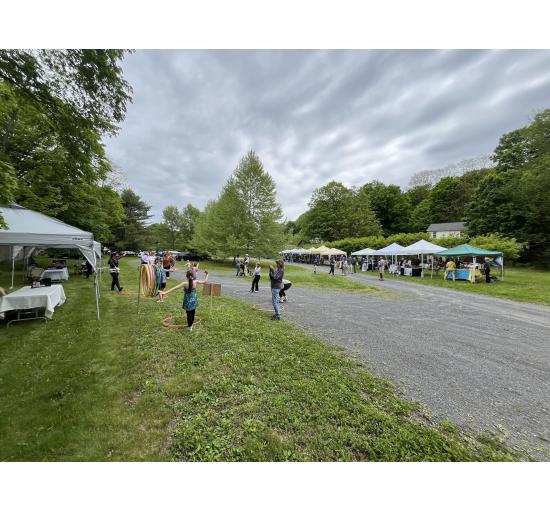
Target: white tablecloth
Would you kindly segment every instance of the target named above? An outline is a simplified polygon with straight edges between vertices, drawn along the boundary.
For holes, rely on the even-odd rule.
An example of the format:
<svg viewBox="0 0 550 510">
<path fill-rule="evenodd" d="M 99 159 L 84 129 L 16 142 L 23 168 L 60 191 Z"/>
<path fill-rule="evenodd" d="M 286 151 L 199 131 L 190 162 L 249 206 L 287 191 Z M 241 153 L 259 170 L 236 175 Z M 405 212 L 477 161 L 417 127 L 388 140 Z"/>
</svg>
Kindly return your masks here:
<svg viewBox="0 0 550 510">
<path fill-rule="evenodd" d="M 405 267 L 404 270 L 404 275 L 407 276 L 412 276 L 412 268 L 409 268 Z"/>
<path fill-rule="evenodd" d="M 58 284 L 47 287 L 32 288 L 28 285 L 18 290 L 0 298 L 0 313 L 12 310 L 18 310 L 38 308 L 45 308 L 45 317 L 50 318 L 52 317 L 55 307 L 63 304 L 66 299 L 65 293 L 62 285 Z"/>
<path fill-rule="evenodd" d="M 63 280 L 67 280 L 69 279 L 69 275 L 67 267 L 62 269 L 47 269 L 43 272 L 42 277 L 43 278 L 50 278 L 53 280 L 58 281 Z"/>
</svg>

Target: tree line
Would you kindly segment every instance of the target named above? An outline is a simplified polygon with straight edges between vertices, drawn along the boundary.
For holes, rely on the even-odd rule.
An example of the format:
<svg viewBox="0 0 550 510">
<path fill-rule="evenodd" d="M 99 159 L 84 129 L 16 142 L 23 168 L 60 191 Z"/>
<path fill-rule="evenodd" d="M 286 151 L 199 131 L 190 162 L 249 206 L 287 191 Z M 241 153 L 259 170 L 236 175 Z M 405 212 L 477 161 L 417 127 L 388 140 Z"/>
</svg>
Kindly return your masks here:
<svg viewBox="0 0 550 510">
<path fill-rule="evenodd" d="M 510 249 L 509 240 L 517 241 L 514 253 L 523 250 L 522 257 L 526 260 L 550 261 L 550 109 L 537 114 L 527 126 L 503 135 L 488 162 L 487 158 L 477 158 L 461 168 L 450 166 L 440 171 L 421 172 L 410 182 L 419 183 L 404 190 L 396 185 L 387 185 L 378 181 L 368 182 L 362 186 L 349 188 L 339 182 L 333 181 L 315 190 L 308 205 L 308 210 L 297 219 L 286 223 L 285 232 L 294 243 L 320 239 L 344 250 L 344 245 L 360 248 L 368 246 L 375 248 L 378 243 L 374 239 L 394 239 L 397 235 L 415 233 L 414 240 L 427 238 L 426 229 L 430 224 L 463 221 L 467 224 L 467 233 L 460 241 L 476 238 L 487 240 Z M 478 168 L 480 162 L 486 163 L 488 168 Z M 452 172 L 460 175 L 447 175 Z"/>
<path fill-rule="evenodd" d="M 115 170 L 106 155 L 102 137 L 116 135 L 133 91 L 124 78 L 121 65 L 125 52 L 121 50 L 0 50 L 0 203 L 16 202 L 91 232 L 102 243 L 121 249 L 186 249 L 213 256 L 227 256 L 246 251 L 259 256 L 273 255 L 282 247 L 316 239 L 355 246 L 361 239 L 379 240 L 404 234 L 416 234 L 416 240 L 424 236 L 429 223 L 466 221 L 469 238 L 486 238 L 505 242 L 509 239 L 517 240 L 526 260 L 550 260 L 550 109 L 537 114 L 528 125 L 503 135 L 489 160 L 484 156 L 439 170 L 418 172 L 407 189 L 374 181 L 352 189 L 335 180 L 315 190 L 308 204 L 309 209 L 294 221 L 283 221 L 274 183 L 254 151 L 245 155 L 217 197 L 202 212 L 190 203 L 181 208 L 171 205 L 164 208 L 162 222 L 150 224 L 150 207 L 131 189 L 120 189 Z M 5 227 L 0 216 L 0 228 Z"/>
</svg>

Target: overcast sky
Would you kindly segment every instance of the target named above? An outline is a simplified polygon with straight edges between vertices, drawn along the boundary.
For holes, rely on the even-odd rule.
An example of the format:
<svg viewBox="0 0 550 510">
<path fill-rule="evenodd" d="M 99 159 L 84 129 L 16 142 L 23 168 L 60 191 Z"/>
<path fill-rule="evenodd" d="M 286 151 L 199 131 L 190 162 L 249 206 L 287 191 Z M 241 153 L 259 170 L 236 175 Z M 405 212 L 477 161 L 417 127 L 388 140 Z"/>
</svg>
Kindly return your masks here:
<svg viewBox="0 0 550 510">
<path fill-rule="evenodd" d="M 151 206 L 157 222 L 165 205 L 185 206 L 189 201 L 201 209 L 214 198 L 247 150 L 254 149 L 277 184 L 278 197 L 286 217 L 292 220 L 305 211 L 313 189 L 335 179 L 351 187 L 376 179 L 406 187 L 412 174 L 422 170 L 436 169 L 461 160 L 491 153 L 501 134 L 525 125 L 534 112 L 550 107 L 550 51 L 229 51 L 139 51 L 125 58 L 124 73 L 134 90 L 133 99 L 118 137 L 106 140 L 108 157 L 124 172 L 127 184 Z"/>
</svg>

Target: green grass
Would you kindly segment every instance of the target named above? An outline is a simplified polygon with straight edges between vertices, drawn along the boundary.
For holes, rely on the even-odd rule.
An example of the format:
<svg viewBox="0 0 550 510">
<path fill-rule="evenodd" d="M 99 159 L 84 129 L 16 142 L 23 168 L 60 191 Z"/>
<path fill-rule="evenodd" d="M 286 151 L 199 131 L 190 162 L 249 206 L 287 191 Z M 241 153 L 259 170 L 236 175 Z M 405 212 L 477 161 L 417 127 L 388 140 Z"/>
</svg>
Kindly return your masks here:
<svg viewBox="0 0 550 510">
<path fill-rule="evenodd" d="M 336 276 L 328 276 L 328 266 L 321 266 L 318 270 L 317 274 L 314 274 L 310 265 L 302 267 L 288 264 L 285 267 L 285 278 L 291 281 L 294 287 L 302 287 L 332 291 L 341 291 L 357 293 L 372 293 L 381 294 L 385 292 L 375 287 L 363 282 L 339 276 L 338 270 Z M 214 261 L 202 261 L 199 267 L 225 273 L 229 276 L 234 276 L 236 271 L 232 262 L 218 260 Z M 262 281 L 268 282 L 269 265 L 275 262 L 271 260 L 262 260 Z M 183 267 L 183 263 L 178 263 L 178 267 Z M 251 270 L 255 266 L 251 265 Z"/>
<path fill-rule="evenodd" d="M 181 460 L 269 461 L 290 460 L 507 460 L 517 458 L 497 441 L 476 441 L 448 424 L 431 425 L 415 404 L 397 397 L 390 383 L 372 376 L 363 365 L 284 321 L 273 323 L 267 314 L 253 310 L 248 304 L 227 297 L 215 298 L 211 317 L 206 297 L 202 299 L 197 316 L 203 321 L 192 331 L 166 329 L 159 324 L 162 317 L 181 314 L 181 295 L 173 292 L 162 305 L 150 300 L 142 302 L 138 317 L 135 299 L 109 292 L 107 275 L 102 284 L 102 322 L 94 320 L 94 302 L 91 282 L 74 276 L 64 285 L 68 299 L 47 324 L 36 322 L 22 323 L 0 331 L 0 460 Z M 123 259 L 121 281 L 126 289 L 136 288 L 136 270 Z M 7 272 L 0 273 L 0 284 L 6 283 Z"/>
<path fill-rule="evenodd" d="M 525 267 L 513 267 L 505 270 L 504 280 L 487 284 L 483 282 L 474 284 L 464 281 L 443 280 L 443 270 L 439 277 L 411 278 L 396 277 L 386 274 L 386 278 L 401 278 L 405 281 L 455 290 L 459 290 L 484 295 L 550 306 L 550 271 Z M 493 272 L 494 276 L 500 277 L 499 272 Z"/>
</svg>

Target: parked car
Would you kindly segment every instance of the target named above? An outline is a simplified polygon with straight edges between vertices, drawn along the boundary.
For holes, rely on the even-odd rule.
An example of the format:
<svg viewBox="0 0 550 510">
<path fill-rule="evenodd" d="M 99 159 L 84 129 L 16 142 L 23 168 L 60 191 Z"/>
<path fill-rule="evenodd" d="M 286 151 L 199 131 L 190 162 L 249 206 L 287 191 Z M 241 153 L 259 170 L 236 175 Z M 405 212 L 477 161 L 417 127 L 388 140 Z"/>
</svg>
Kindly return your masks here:
<svg viewBox="0 0 550 510">
<path fill-rule="evenodd" d="M 201 256 L 192 252 L 179 252 L 177 256 L 176 255 L 176 260 L 182 261 L 180 260 L 199 261 L 204 260 L 204 257 Z"/>
</svg>

